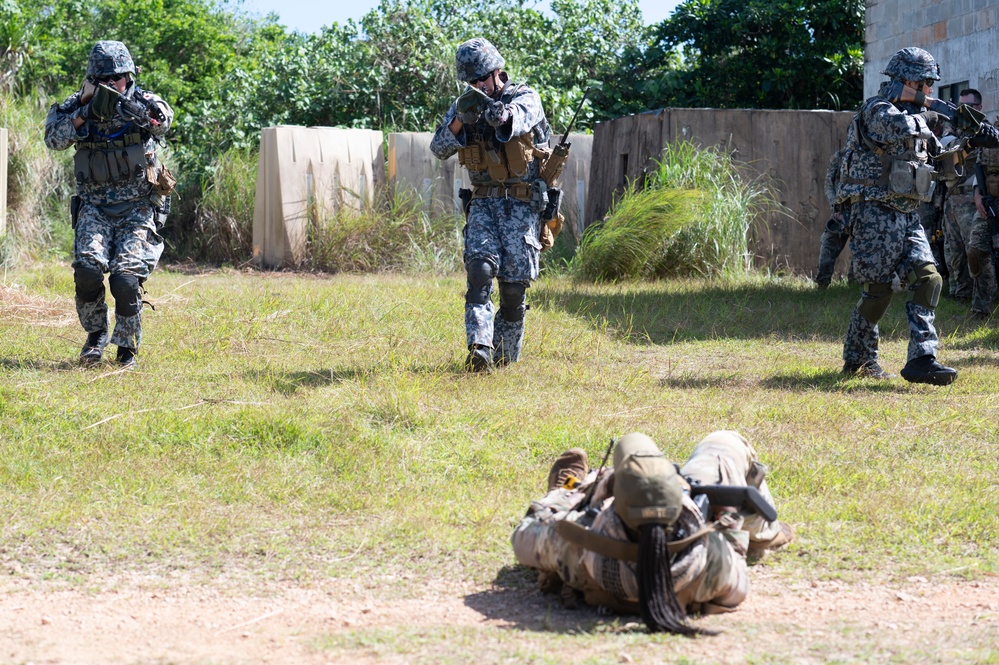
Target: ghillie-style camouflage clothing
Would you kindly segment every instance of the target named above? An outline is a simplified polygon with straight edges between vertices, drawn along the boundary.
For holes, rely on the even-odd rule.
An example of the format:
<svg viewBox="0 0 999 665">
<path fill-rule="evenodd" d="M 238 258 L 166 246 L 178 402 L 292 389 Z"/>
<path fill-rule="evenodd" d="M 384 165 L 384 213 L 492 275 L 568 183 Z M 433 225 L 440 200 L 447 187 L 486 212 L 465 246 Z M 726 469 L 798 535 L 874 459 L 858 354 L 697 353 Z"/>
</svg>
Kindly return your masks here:
<svg viewBox="0 0 999 665">
<path fill-rule="evenodd" d="M 520 283 L 526 288 L 538 275 L 541 246 L 539 239 L 540 215 L 547 203 L 547 197 L 539 185 L 540 160 L 536 157 L 528 161 L 525 173 L 498 181 L 486 170 L 469 169 L 471 182 L 477 193 L 470 203 L 464 235 L 463 259 L 467 269 L 470 261 L 485 261 L 490 265 L 499 283 Z M 505 145 L 527 134 L 535 146 L 546 147 L 551 133 L 538 94 L 527 86 L 510 83 L 503 74 L 504 87 L 499 95 L 509 119 L 497 127 L 490 125 L 483 114 L 473 125 L 464 125 L 456 136 L 448 127 L 457 116 L 456 104 L 452 104 L 433 136 L 431 150 L 441 161 L 476 142 L 502 150 Z M 499 314 L 488 296 L 485 302 L 471 302 L 466 298 L 465 314 L 466 344 L 492 348 L 496 363 L 503 364 L 518 360 L 522 346 L 524 319 L 507 321 L 500 310 Z M 535 195 L 517 196 L 505 194 L 505 189 L 519 185 L 526 190 L 534 186 Z M 495 188 L 480 196 L 479 191 L 487 187 Z"/>
<path fill-rule="evenodd" d="M 605 557 L 566 540 L 557 531 L 557 523 L 564 519 L 577 522 L 614 540 L 628 541 L 629 537 L 613 506 L 614 499 L 608 488 L 613 470 L 597 479 L 595 470 L 576 489 L 557 488 L 533 503 L 511 537 L 516 558 L 522 564 L 557 577 L 567 586 L 581 592 L 588 603 L 595 605 L 626 606 L 638 603 L 639 593 L 635 563 Z M 676 596 L 688 613 L 709 613 L 731 611 L 747 598 L 749 581 L 745 556 L 751 541 L 767 542 L 780 531 L 780 525 L 755 517 L 733 521 L 730 526 L 696 540 L 673 559 L 671 570 Z M 682 475 L 706 484 L 757 485 L 772 504 L 772 499 L 763 479 L 764 471 L 757 461 L 755 450 L 736 432 L 720 431 L 711 434 L 699 444 L 681 470 Z M 672 533 L 693 534 L 705 524 L 705 519 L 688 495 L 684 495 L 682 511 Z M 597 513 L 574 510 L 589 485 L 598 481 L 590 505 L 599 508 Z"/>
<path fill-rule="evenodd" d="M 155 267 L 163 250 L 156 210 L 164 205 L 165 199 L 153 188 L 163 168 L 156 154 L 156 139 L 166 134 L 172 122 L 173 112 L 163 99 L 136 87 L 133 82 L 125 93 L 125 97 L 160 110 L 161 119 L 137 121 L 126 117 L 119 105 L 114 115 L 105 121 L 87 120 L 77 130 L 72 123 L 74 117 L 86 117 L 79 91 L 50 108 L 46 119 L 45 143 L 52 150 L 64 150 L 72 146 L 77 148 L 74 162 L 79 206 L 75 222 L 74 265 L 77 279 L 77 311 L 82 325 L 88 333 L 108 329 L 108 314 L 103 283 L 92 276 L 109 272 L 113 280 L 118 276 L 135 277 L 120 283 L 131 286 L 116 294 L 116 322 L 110 343 L 136 350 L 141 340 L 141 296 L 138 289 Z M 82 284 L 80 275 L 88 276 L 88 282 Z"/>
</svg>

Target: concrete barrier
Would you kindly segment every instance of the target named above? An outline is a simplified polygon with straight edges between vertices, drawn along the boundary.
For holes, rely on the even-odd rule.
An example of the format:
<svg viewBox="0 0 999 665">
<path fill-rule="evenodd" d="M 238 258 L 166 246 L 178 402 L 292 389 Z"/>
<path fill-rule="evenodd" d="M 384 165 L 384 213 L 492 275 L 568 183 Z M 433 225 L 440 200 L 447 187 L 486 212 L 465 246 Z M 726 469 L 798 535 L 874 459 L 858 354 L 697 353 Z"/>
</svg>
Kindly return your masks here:
<svg viewBox="0 0 999 665">
<path fill-rule="evenodd" d="M 384 157 L 382 133 L 378 131 L 319 127 L 279 126 L 264 129 L 261 134 L 253 228 L 253 261 L 262 267 L 274 268 L 299 265 L 304 259 L 309 225 L 323 223 L 344 206 L 362 210 L 372 205 L 375 189 L 384 185 Z"/>
</svg>

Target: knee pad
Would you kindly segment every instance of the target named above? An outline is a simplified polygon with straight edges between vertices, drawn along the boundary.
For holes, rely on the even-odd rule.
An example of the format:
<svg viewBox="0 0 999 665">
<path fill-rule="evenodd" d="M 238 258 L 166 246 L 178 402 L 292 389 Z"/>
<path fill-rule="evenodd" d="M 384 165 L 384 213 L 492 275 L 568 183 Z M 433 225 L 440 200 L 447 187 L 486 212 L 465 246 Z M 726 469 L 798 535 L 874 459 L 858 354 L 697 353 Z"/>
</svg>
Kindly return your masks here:
<svg viewBox="0 0 999 665">
<path fill-rule="evenodd" d="M 502 282 L 499 287 L 500 297 L 500 311 L 504 319 L 508 322 L 518 322 L 523 320 L 526 310 L 526 284 L 515 282 Z"/>
<path fill-rule="evenodd" d="M 869 283 L 864 285 L 864 290 L 861 298 L 857 306 L 859 312 L 869 323 L 876 324 L 883 316 L 891 302 L 893 294 L 891 284 L 883 283 Z"/>
<path fill-rule="evenodd" d="M 966 256 L 969 275 L 973 278 L 978 278 L 981 274 L 983 263 L 992 258 L 981 250 L 973 247 L 967 249 Z"/>
<path fill-rule="evenodd" d="M 493 263 L 483 258 L 473 258 L 466 263 L 467 284 L 466 303 L 471 304 L 485 304 L 489 301 L 492 285 L 492 281 L 496 274 L 496 269 Z"/>
<path fill-rule="evenodd" d="M 125 316 L 133 316 L 141 312 L 140 281 L 135 275 L 127 274 L 115 274 L 110 277 L 109 282 L 110 289 L 115 301 L 115 309 L 116 315 Z"/>
<path fill-rule="evenodd" d="M 102 300 L 104 296 L 104 275 L 100 268 L 88 265 L 76 265 L 74 268 L 74 277 L 76 296 L 81 302 L 94 302 Z"/>
<path fill-rule="evenodd" d="M 932 310 L 937 306 L 942 289 L 943 280 L 937 270 L 935 265 L 930 262 L 914 269 L 908 276 L 908 280 L 915 286 L 912 302 Z"/>
</svg>

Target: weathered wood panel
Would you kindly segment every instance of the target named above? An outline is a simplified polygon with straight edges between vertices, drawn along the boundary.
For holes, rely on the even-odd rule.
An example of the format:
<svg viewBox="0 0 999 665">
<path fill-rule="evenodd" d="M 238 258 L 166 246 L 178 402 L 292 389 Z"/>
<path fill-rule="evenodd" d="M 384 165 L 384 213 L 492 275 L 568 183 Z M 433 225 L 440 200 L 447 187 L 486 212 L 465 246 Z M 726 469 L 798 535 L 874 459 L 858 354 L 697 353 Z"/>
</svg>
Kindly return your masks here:
<svg viewBox="0 0 999 665">
<path fill-rule="evenodd" d="M 661 144 L 651 143 L 647 119 L 653 114 L 632 115 L 596 125 L 587 218 L 590 222 L 605 215 L 622 183 L 613 167 L 622 154 L 628 154 L 628 162 L 645 164 L 659 155 L 666 143 L 686 139 L 702 146 L 714 146 L 731 154 L 735 160 L 745 166 L 748 178 L 764 177 L 772 183 L 785 212 L 768 216 L 751 235 L 751 247 L 759 265 L 810 275 L 817 265 L 819 237 L 831 211 L 823 193 L 824 176 L 831 154 L 842 145 L 852 114 L 848 112 L 692 109 L 668 109 L 661 112 Z M 838 269 L 845 270 L 846 258 L 841 257 Z"/>
<path fill-rule="evenodd" d="M 7 129 L 0 127 L 0 236 L 5 236 L 7 227 L 6 222 L 7 190 L 8 135 Z"/>
</svg>

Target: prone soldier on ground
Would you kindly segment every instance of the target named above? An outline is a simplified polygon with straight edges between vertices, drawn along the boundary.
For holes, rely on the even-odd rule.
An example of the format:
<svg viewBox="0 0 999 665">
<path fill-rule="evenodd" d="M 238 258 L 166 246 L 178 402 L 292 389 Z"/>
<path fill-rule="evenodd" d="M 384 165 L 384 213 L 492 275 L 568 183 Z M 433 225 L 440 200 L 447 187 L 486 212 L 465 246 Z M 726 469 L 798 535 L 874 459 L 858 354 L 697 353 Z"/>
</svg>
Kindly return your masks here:
<svg viewBox="0 0 999 665">
<path fill-rule="evenodd" d="M 719 430 L 702 439 L 679 471 L 646 435 L 634 432 L 613 442 L 613 469 L 605 468 L 610 448 L 599 470 L 590 470 L 586 453 L 578 447 L 565 452 L 554 463 L 549 473 L 547 495 L 532 504 L 511 537 L 517 561 L 539 571 L 539 583 L 543 591 L 558 592 L 569 608 L 581 602 L 627 614 L 641 615 L 650 631 L 690 635 L 703 632 L 687 623 L 687 615 L 731 612 L 748 596 L 747 552 L 760 555 L 791 543 L 794 534 L 787 524 L 779 521 L 765 480 L 766 468 L 758 462 L 754 448 L 739 433 Z"/>
<path fill-rule="evenodd" d="M 173 111 L 163 99 L 138 87 L 134 62 L 126 46 L 118 41 L 98 41 L 89 54 L 85 80 L 80 90 L 49 109 L 45 126 L 45 144 L 54 151 L 75 147 L 74 168 L 77 194 L 71 200 L 71 222 L 75 233 L 73 261 L 76 309 L 87 338 L 79 357 L 84 366 L 99 363 L 107 343 L 117 344 L 117 361 L 123 368 L 134 369 L 142 337 L 143 286 L 163 252 L 163 241 L 159 234 L 167 214 L 175 180 L 156 155 L 156 143 L 164 137 L 172 123 Z M 109 313 L 105 298 L 104 273 L 110 273 L 108 283 L 115 302 L 115 324 L 112 334 L 108 335 Z"/>
</svg>

